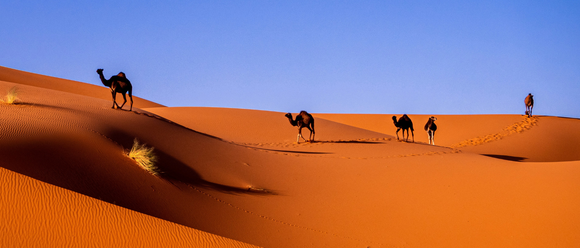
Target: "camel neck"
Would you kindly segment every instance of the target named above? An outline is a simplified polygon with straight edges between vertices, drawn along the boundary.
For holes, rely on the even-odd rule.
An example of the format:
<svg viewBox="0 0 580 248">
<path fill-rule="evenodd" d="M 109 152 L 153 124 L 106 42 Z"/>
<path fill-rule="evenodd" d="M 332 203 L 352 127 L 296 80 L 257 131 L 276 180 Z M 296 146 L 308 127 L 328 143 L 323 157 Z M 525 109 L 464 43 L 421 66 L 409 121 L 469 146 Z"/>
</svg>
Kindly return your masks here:
<svg viewBox="0 0 580 248">
<path fill-rule="evenodd" d="M 296 120 L 292 120 L 294 119 L 290 116 L 288 116 L 288 118 L 292 126 L 297 126 L 297 121 Z"/>
<path fill-rule="evenodd" d="M 102 72 L 99 73 L 99 74 L 101 81 L 103 84 L 104 85 L 108 87 L 112 86 L 111 85 L 111 83 L 106 79 L 105 78 Z"/>
</svg>

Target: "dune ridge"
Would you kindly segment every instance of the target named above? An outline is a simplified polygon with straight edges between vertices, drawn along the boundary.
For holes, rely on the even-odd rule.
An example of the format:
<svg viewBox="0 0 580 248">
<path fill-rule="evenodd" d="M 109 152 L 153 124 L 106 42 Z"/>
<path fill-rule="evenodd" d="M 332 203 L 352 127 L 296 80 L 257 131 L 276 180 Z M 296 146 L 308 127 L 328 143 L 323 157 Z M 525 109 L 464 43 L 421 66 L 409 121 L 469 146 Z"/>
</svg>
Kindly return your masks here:
<svg viewBox="0 0 580 248">
<path fill-rule="evenodd" d="M 112 101 L 111 94 L 109 88 L 104 86 L 100 86 L 74 81 L 22 71 L 0 66 L 0 81 L 10 82 L 23 85 L 27 85 L 39 87 L 58 91 L 71 93 Z M 135 107 L 163 107 L 163 105 L 144 99 L 134 96 L 133 98 Z M 136 90 L 133 94 L 135 95 L 138 91 L 138 86 Z M 95 78 L 99 77 L 95 72 Z"/>
</svg>

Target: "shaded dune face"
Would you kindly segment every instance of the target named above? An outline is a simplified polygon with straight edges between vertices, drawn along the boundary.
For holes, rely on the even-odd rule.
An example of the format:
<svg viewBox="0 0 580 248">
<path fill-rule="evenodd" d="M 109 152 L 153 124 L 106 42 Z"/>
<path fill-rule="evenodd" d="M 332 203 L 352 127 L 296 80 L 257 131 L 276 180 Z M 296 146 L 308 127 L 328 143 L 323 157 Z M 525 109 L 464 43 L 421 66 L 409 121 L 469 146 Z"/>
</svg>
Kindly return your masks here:
<svg viewBox="0 0 580 248">
<path fill-rule="evenodd" d="M 19 88 L 21 102 L 12 105 L 0 104 L 0 179 L 3 183 L 0 196 L 0 246 L 54 246 L 63 245 L 144 246 L 277 247 L 510 247 L 516 246 L 531 247 L 546 244 L 562 247 L 572 247 L 580 243 L 577 233 L 580 179 L 579 120 L 543 116 L 528 118 L 517 115 L 438 115 L 437 146 L 427 145 L 427 132 L 415 131 L 415 143 L 397 141 L 391 115 L 312 114 L 316 121 L 316 142 L 295 144 L 297 128 L 292 127 L 282 112 L 218 108 L 170 108 L 136 99 L 133 112 L 110 109 L 110 95 L 106 88 L 0 68 L 0 94 L 15 86 Z M 143 170 L 124 154 L 136 138 L 153 149 L 158 158 L 159 176 L 154 176 Z M 416 123 L 425 123 L 431 115 L 408 115 Z M 104 90 L 104 96 L 91 95 L 92 89 Z M 137 240 L 126 239 L 120 234 L 135 235 Z M 35 239 L 26 238 L 22 233 L 34 233 Z M 55 235 L 59 233 L 72 233 L 68 236 Z M 101 237 L 97 241 L 91 233 Z"/>
</svg>

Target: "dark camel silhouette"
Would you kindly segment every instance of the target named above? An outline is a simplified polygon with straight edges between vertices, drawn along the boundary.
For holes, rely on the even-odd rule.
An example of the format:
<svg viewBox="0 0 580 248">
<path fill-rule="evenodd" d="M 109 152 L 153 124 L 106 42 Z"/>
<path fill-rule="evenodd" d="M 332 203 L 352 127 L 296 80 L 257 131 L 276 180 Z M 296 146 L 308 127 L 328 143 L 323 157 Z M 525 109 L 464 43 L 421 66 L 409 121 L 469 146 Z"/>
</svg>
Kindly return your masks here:
<svg viewBox="0 0 580 248">
<path fill-rule="evenodd" d="M 410 130 L 412 135 L 413 141 L 414 143 L 414 131 L 413 124 L 410 118 L 405 114 L 397 121 L 397 117 L 395 116 L 392 117 L 394 124 L 397 128 L 396 134 L 397 138 L 398 141 L 399 139 L 398 133 L 402 128 L 402 138 L 405 138 L 405 131 L 407 131 L 407 136 L 405 140 L 406 141 L 408 141 L 409 133 L 409 128 Z"/>
<path fill-rule="evenodd" d="M 437 130 L 437 125 L 433 122 L 437 120 L 438 119 L 432 116 L 431 116 L 426 124 L 424 128 L 428 133 L 429 144 L 435 145 L 434 140 L 435 131 Z"/>
<path fill-rule="evenodd" d="M 130 111 L 132 111 L 133 100 L 132 97 L 132 86 L 129 80 L 128 80 L 123 72 L 121 72 L 117 75 L 113 76 L 110 79 L 106 80 L 103 74 L 103 69 L 98 69 L 97 72 L 99 75 L 102 83 L 106 86 L 110 88 L 112 95 L 113 100 L 113 104 L 112 108 L 116 107 L 122 109 L 124 105 L 127 102 L 126 95 L 127 92 L 131 100 Z M 122 93 L 124 101 L 120 108 L 116 101 L 116 97 L 117 93 Z"/>
<path fill-rule="evenodd" d="M 524 113 L 529 117 L 533 116 L 532 115 L 532 111 L 534 103 L 533 96 L 530 92 L 527 97 L 525 99 L 526 112 Z"/>
<path fill-rule="evenodd" d="M 301 136 L 305 141 L 310 142 L 314 141 L 315 132 L 314 127 L 314 119 L 311 114 L 310 114 L 305 111 L 301 111 L 300 114 L 297 115 L 295 121 L 293 118 L 291 113 L 288 113 L 285 115 L 289 120 L 292 126 L 298 126 L 298 130 L 299 130 L 297 138 L 297 143 L 299 143 L 299 140 Z M 309 139 L 308 141 L 302 136 L 301 131 L 303 127 L 305 127 L 310 130 L 310 134 Z"/>
</svg>

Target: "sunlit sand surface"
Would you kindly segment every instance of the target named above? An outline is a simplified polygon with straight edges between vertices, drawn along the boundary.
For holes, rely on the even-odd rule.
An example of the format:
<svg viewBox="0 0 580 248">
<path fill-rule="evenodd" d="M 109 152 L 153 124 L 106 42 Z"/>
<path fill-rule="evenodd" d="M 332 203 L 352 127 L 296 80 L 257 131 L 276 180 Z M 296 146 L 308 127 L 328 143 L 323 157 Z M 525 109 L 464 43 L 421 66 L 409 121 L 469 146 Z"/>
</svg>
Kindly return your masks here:
<svg viewBox="0 0 580 248">
<path fill-rule="evenodd" d="M 132 111 L 112 109 L 108 88 L 0 67 L 0 96 L 16 85 L 20 102 L 0 106 L 0 247 L 29 246 L 208 247 L 580 247 L 580 120 L 548 116 L 525 117 L 518 115 L 437 115 L 436 146 L 429 145 L 423 127 L 430 115 L 409 115 L 414 124 L 415 142 L 398 141 L 390 114 L 312 114 L 315 119 L 316 141 L 296 143 L 297 128 L 292 126 L 282 112 L 219 108 L 192 107 L 172 108 L 136 97 Z M 131 148 L 135 138 L 154 149 L 160 174 L 155 176 L 142 169 L 124 153 Z M 132 82 L 136 90 L 139 82 Z"/>
</svg>

